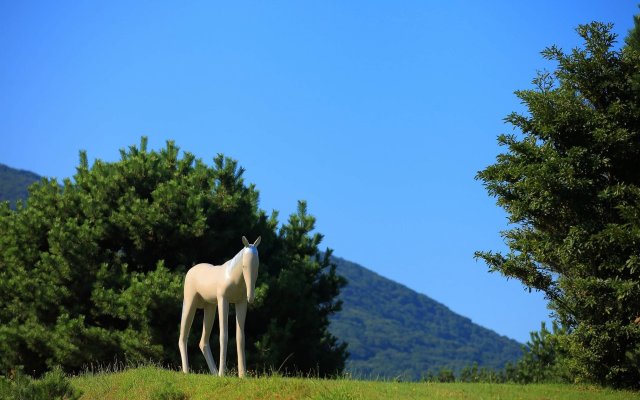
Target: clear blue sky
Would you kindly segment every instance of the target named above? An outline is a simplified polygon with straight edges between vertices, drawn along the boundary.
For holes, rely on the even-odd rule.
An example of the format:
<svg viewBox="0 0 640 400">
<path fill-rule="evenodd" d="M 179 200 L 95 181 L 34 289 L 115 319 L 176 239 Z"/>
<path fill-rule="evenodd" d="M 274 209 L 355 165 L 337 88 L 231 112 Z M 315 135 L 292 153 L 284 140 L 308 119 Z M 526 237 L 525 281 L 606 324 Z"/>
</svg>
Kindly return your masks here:
<svg viewBox="0 0 640 400">
<path fill-rule="evenodd" d="M 120 148 L 139 143 L 140 136 L 148 135 L 151 148 L 159 149 L 169 138 L 209 163 L 218 152 L 236 158 L 246 169 L 246 179 L 260 189 L 262 209 L 279 209 L 283 218 L 294 210 L 298 199 L 306 199 L 327 245 L 340 255 L 433 298 L 482 325 L 524 342 L 549 314 L 541 295 L 524 291 L 520 284 L 486 272 L 486 267 L 472 258 L 474 250 L 505 249 L 498 232 L 507 227 L 506 217 L 473 176 L 497 156 L 496 135 L 512 130 L 501 121 L 509 112 L 522 109 L 512 91 L 530 88 L 537 69 L 551 68 L 538 53 L 552 43 L 569 50 L 580 42 L 573 28 L 593 20 L 615 23 L 615 30 L 624 38 L 638 9 L 635 1 L 543 1 L 500 1 L 387 1 L 249 2 L 53 2 L 2 1 L 0 7 L 0 163 L 63 179 L 74 174 L 80 148 L 88 151 L 89 159 L 118 160 Z"/>
</svg>

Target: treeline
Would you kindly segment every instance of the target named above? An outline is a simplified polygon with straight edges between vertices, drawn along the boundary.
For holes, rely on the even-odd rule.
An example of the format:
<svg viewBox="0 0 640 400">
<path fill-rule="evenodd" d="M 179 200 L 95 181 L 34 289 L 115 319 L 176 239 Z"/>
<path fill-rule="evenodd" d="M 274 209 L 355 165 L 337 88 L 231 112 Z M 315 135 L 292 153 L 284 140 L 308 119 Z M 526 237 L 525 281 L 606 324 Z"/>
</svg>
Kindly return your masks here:
<svg viewBox="0 0 640 400">
<path fill-rule="evenodd" d="M 465 367 L 456 374 L 452 368 L 444 367 L 436 371 L 428 371 L 422 379 L 431 382 L 502 383 L 516 383 L 520 384 L 541 383 L 574 383 L 577 378 L 571 371 L 567 363 L 567 350 L 562 346 L 567 337 L 567 331 L 556 323 L 552 323 L 552 331 L 547 330 L 546 323 L 542 322 L 540 331 L 532 332 L 529 340 L 523 348 L 523 355 L 515 364 L 507 363 L 503 369 L 498 369 L 479 367 L 477 363 Z"/>
</svg>

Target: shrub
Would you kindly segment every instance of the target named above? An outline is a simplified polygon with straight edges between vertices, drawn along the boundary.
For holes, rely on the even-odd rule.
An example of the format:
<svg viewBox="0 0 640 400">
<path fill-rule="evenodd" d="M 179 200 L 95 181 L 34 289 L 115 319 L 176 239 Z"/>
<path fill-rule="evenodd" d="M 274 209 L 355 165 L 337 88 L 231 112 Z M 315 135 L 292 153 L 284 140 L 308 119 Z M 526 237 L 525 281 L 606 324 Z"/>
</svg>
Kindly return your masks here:
<svg viewBox="0 0 640 400">
<path fill-rule="evenodd" d="M 81 392 L 72 386 L 70 381 L 60 368 L 56 367 L 51 371 L 47 372 L 42 379 L 33 379 L 24 373 L 21 368 L 12 371 L 5 377 L 0 377 L 0 398 L 8 400 L 39 400 L 43 399 L 60 400 L 76 400 L 80 398 Z"/>
</svg>

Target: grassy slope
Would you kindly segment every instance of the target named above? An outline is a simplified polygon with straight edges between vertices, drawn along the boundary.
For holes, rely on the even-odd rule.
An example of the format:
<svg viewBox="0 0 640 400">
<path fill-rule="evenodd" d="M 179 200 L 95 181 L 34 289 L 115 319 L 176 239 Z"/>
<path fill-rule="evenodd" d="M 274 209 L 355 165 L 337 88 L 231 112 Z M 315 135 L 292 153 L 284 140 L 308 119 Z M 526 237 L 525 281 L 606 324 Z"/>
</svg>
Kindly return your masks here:
<svg viewBox="0 0 640 400">
<path fill-rule="evenodd" d="M 83 399 L 124 399 L 131 400 L 161 398 L 181 398 L 166 396 L 171 393 L 177 394 L 182 393 L 190 400 L 203 399 L 391 399 L 414 399 L 418 398 L 441 399 L 609 399 L 640 399 L 640 393 L 626 392 L 590 387 L 561 385 L 464 384 L 460 383 L 448 384 L 404 382 L 359 381 L 346 379 L 328 380 L 301 378 L 268 377 L 241 379 L 234 377 L 219 378 L 200 374 L 186 374 L 150 367 L 143 367 L 122 372 L 80 376 L 72 379 L 72 384 L 83 391 Z"/>
</svg>

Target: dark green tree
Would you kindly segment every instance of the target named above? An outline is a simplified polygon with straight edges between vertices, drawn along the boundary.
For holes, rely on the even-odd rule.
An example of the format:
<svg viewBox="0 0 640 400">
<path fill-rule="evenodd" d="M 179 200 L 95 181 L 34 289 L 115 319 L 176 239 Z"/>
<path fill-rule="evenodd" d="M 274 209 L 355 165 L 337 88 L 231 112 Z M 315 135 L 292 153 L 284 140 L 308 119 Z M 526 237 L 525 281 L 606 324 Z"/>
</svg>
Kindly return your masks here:
<svg viewBox="0 0 640 400">
<path fill-rule="evenodd" d="M 640 50 L 640 14 L 634 16 L 634 27 L 629 31 L 628 35 L 625 39 L 626 45 L 636 51 Z"/>
<path fill-rule="evenodd" d="M 546 323 L 542 322 L 540 331 L 530 333 L 530 340 L 523 349 L 524 350 L 522 358 L 518 361 L 515 367 L 515 374 L 511 376 L 515 382 L 522 383 L 568 383 L 572 382 L 572 377 L 567 369 L 566 362 L 566 351 L 563 346 L 567 331 L 555 322 L 552 325 L 552 331 L 547 330 Z M 504 374 L 509 375 L 506 369 Z"/>
<path fill-rule="evenodd" d="M 266 327 L 256 344 L 261 365 L 275 366 L 280 373 L 295 373 L 299 371 L 305 371 L 322 376 L 332 375 L 344 368 L 344 363 L 347 355 L 345 343 L 338 343 L 337 338 L 328 333 L 329 316 L 340 310 L 341 301 L 335 301 L 339 288 L 347 284 L 343 277 L 336 276 L 336 266 L 331 263 L 331 250 L 319 255 L 318 248 L 323 236 L 317 233 L 310 235 L 314 228 L 315 218 L 307 214 L 306 202 L 299 202 L 297 213 L 290 216 L 288 223 L 279 230 L 277 245 L 273 250 L 272 261 L 265 267 L 269 269 L 263 284 L 269 289 L 263 307 L 265 311 L 258 317 L 254 317 L 252 324 Z"/>
<path fill-rule="evenodd" d="M 177 343 L 182 300 L 182 285 L 185 271 L 198 262 L 222 263 L 232 257 L 241 247 L 241 235 L 253 238 L 262 235 L 260 250 L 261 266 L 257 282 L 256 301 L 250 308 L 246 326 L 248 366 L 252 370 L 275 369 L 288 359 L 287 370 L 328 375 L 342 372 L 347 348 L 328 332 L 329 316 L 341 308 L 337 296 L 345 281 L 337 275 L 328 258 L 331 252 L 319 253 L 321 235 L 313 232 L 315 219 L 307 213 L 304 201 L 286 224 L 280 225 L 275 212 L 269 216 L 258 208 L 258 190 L 242 181 L 243 170 L 234 160 L 218 155 L 211 168 L 188 152 L 181 153 L 172 141 L 159 151 L 148 151 L 144 137 L 140 146 L 121 151 L 121 161 L 109 163 L 98 160 L 90 167 L 84 152 L 73 180 L 66 178 L 61 186 L 56 180 L 46 179 L 31 187 L 28 200 L 12 211 L 7 202 L 0 205 L 0 369 L 23 365 L 26 372 L 39 374 L 58 364 L 68 371 L 76 371 L 89 364 L 152 360 L 175 365 L 179 363 Z M 202 324 L 195 321 L 190 343 L 192 366 L 205 365 L 196 345 Z M 235 354 L 228 354 L 232 366 Z M 229 335 L 235 335 L 232 322 Z"/>
<path fill-rule="evenodd" d="M 541 54 L 558 65 L 553 73 L 542 72 L 534 79 L 535 89 L 515 92 L 529 111 L 525 116 L 514 112 L 506 118 L 520 133 L 499 135 L 498 141 L 507 151 L 497 156 L 497 162 L 477 174 L 487 190 L 507 212 L 512 227 L 501 234 L 509 248 L 509 253 L 477 252 L 476 256 L 486 261 L 490 269 L 519 280 L 528 288 L 543 291 L 561 324 L 568 328 L 566 344 L 571 369 L 581 379 L 609 385 L 638 387 L 640 383 L 640 325 L 634 322 L 640 313 L 640 54 L 636 45 L 629 44 L 617 50 L 612 25 L 594 22 L 577 28 L 577 32 L 584 40 L 584 48 L 577 48 L 567 53 L 555 46 L 545 49 Z"/>
<path fill-rule="evenodd" d="M 450 383 L 455 382 L 455 376 L 453 370 L 449 368 L 445 367 L 444 367 L 439 370 L 436 380 L 436 381 L 442 383 Z"/>
</svg>

